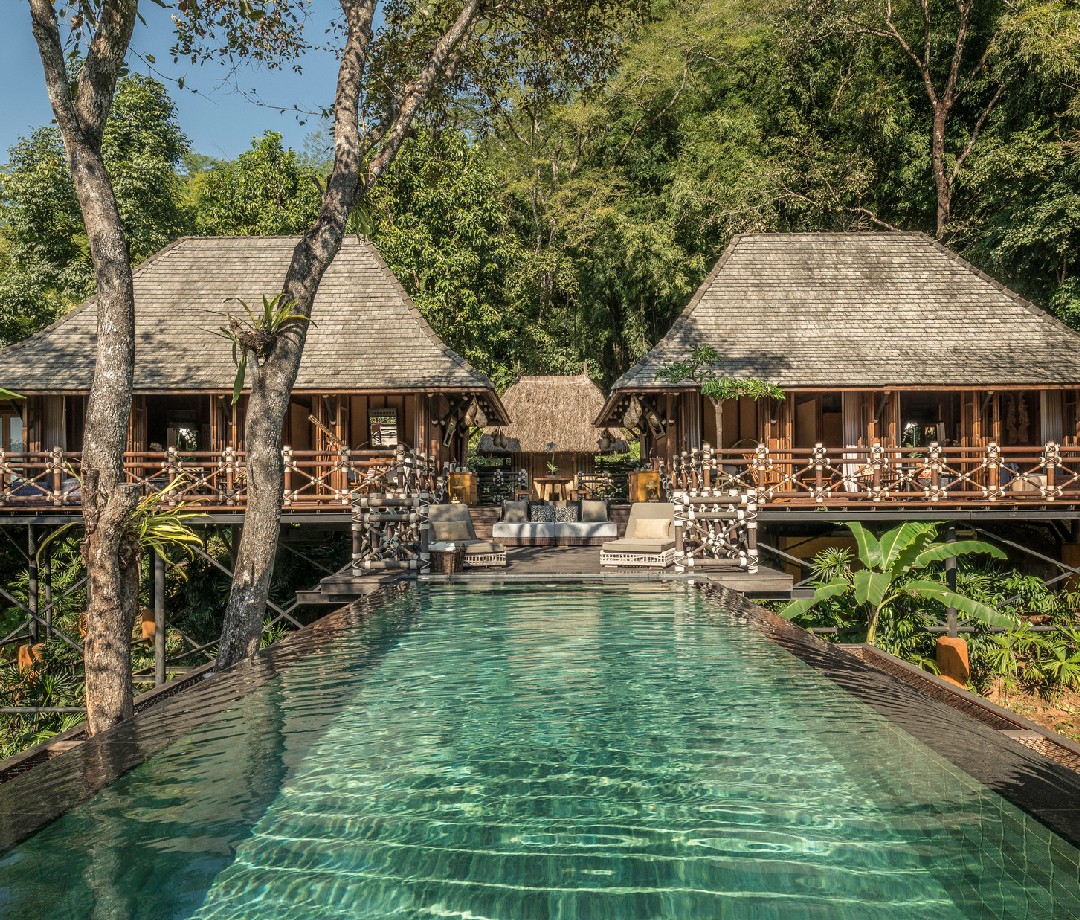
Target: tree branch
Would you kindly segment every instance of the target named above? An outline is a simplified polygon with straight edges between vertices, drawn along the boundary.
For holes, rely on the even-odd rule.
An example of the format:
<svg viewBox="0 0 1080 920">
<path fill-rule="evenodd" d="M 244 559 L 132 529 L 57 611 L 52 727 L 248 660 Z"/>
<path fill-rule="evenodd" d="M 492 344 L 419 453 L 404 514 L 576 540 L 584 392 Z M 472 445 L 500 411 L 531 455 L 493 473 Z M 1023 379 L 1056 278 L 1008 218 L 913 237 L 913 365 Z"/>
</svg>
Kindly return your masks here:
<svg viewBox="0 0 1080 920">
<path fill-rule="evenodd" d="M 1000 99 L 1006 87 L 1006 80 L 998 85 L 995 92 L 976 120 L 967 144 L 956 160 L 950 175 L 950 184 L 954 182 L 959 172 L 981 134 L 982 130 L 989 115 Z"/>
<path fill-rule="evenodd" d="M 62 133 L 80 130 L 78 115 L 72 99 L 61 37 L 54 7 L 50 0 L 30 0 L 32 30 L 43 66 L 46 87 L 50 102 Z"/>
<path fill-rule="evenodd" d="M 407 87 L 402 100 L 392 121 L 382 137 L 377 154 L 368 166 L 366 184 L 368 189 L 372 188 L 382 172 L 395 156 L 409 129 L 418 110 L 439 80 L 455 67 L 462 47 L 476 21 L 480 10 L 481 0 L 466 0 L 465 5 L 455 21 L 439 40 L 416 80 Z"/>
<path fill-rule="evenodd" d="M 892 20 L 892 3 L 887 1 L 884 27 L 873 26 L 858 20 L 851 20 L 852 24 L 856 31 L 876 37 L 890 39 L 898 45 L 915 66 L 922 80 L 928 97 L 932 106 L 936 106 L 938 102 L 938 96 L 933 81 L 928 59 L 924 61 L 914 51 L 911 45 L 902 35 Z M 929 19 L 923 20 L 928 23 Z"/>
<path fill-rule="evenodd" d="M 966 45 L 966 41 L 970 20 L 970 0 L 957 0 L 957 7 L 960 13 L 960 19 L 948 76 L 942 97 L 945 107 L 951 108 L 955 100 L 956 89 Z"/>
</svg>

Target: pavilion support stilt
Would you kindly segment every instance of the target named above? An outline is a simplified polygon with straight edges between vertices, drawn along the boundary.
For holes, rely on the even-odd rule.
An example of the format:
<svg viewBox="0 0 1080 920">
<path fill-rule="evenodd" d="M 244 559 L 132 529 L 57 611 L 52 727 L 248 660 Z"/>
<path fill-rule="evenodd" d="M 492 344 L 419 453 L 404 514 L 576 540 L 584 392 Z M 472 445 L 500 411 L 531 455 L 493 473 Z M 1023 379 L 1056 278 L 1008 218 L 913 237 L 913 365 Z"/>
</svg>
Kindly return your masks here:
<svg viewBox="0 0 1080 920">
<path fill-rule="evenodd" d="M 166 641 L 165 598 L 165 564 L 163 556 L 157 552 L 153 552 L 153 568 L 154 572 L 153 587 L 153 604 L 155 629 L 154 634 L 155 656 L 155 686 L 161 686 L 166 680 Z"/>
<path fill-rule="evenodd" d="M 46 547 L 42 558 L 41 569 L 43 584 L 43 592 L 45 604 L 45 623 L 46 641 L 52 638 L 53 603 L 52 568 L 51 559 L 52 549 L 51 544 Z"/>
<path fill-rule="evenodd" d="M 27 543 L 28 578 L 27 605 L 29 613 L 28 620 L 28 628 L 31 644 L 37 643 L 39 639 L 39 586 L 38 545 L 36 527 L 32 524 L 27 524 L 28 535 Z"/>
</svg>

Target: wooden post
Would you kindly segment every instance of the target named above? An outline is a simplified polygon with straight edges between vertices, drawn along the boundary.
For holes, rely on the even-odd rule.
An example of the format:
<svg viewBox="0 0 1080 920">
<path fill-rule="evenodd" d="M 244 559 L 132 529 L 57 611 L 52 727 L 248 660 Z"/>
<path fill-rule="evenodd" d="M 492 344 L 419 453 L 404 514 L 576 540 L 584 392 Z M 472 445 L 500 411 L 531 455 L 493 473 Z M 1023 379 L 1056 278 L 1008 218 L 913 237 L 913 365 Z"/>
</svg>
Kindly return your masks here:
<svg viewBox="0 0 1080 920">
<path fill-rule="evenodd" d="M 157 552 L 153 552 L 154 566 L 154 593 L 153 597 L 155 630 L 154 635 L 155 657 L 155 686 L 160 686 L 165 683 L 166 675 L 166 653 L 165 588 L 165 565 L 163 556 Z"/>
<path fill-rule="evenodd" d="M 51 544 L 46 549 L 42 562 L 42 571 L 44 586 L 45 618 L 46 641 L 52 637 L 52 622 L 53 614 L 52 603 L 53 599 L 52 586 Z"/>
<path fill-rule="evenodd" d="M 945 561 L 947 585 L 952 592 L 956 592 L 956 556 L 950 556 Z M 951 638 L 958 638 L 958 621 L 956 608 L 950 605 L 947 609 L 947 635 Z M 949 524 L 946 531 L 946 543 L 956 543 L 956 529 L 954 524 Z"/>
<path fill-rule="evenodd" d="M 39 626 L 37 618 L 39 611 L 39 577 L 37 555 L 38 546 L 36 530 L 34 524 L 28 524 L 27 558 L 28 562 L 28 579 L 27 606 L 30 612 L 28 619 L 28 626 L 31 644 L 37 643 L 39 637 Z"/>
</svg>

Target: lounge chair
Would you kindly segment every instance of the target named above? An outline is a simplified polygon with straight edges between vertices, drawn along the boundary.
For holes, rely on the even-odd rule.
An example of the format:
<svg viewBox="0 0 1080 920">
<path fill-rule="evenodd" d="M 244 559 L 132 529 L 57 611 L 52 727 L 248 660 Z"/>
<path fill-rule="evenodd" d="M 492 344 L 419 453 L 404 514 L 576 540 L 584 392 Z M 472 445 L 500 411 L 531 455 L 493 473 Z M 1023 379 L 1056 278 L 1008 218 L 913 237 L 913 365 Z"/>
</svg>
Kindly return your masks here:
<svg viewBox="0 0 1080 920">
<path fill-rule="evenodd" d="M 603 544 L 600 561 L 602 566 L 612 567 L 625 566 L 650 567 L 666 567 L 671 565 L 675 559 L 674 508 L 672 503 L 643 502 L 632 505 L 624 537 L 616 541 Z"/>
<path fill-rule="evenodd" d="M 469 567 L 506 566 L 506 550 L 501 544 L 479 540 L 476 535 L 468 505 L 453 503 L 429 506 L 428 511 L 432 541 L 427 548 L 432 551 L 442 551 L 447 549 L 451 543 L 459 546 L 464 544 L 466 548 L 464 566 Z"/>
</svg>

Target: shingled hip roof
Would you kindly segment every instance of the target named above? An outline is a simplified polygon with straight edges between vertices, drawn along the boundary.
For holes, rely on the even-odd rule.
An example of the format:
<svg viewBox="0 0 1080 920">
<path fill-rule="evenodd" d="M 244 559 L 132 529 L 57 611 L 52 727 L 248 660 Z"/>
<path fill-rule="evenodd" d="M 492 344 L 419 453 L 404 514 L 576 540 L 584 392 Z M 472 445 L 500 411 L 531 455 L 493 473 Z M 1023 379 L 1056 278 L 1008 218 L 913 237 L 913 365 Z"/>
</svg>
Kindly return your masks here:
<svg viewBox="0 0 1080 920">
<path fill-rule="evenodd" d="M 511 420 L 510 424 L 500 429 L 509 443 L 509 451 L 517 453 L 548 453 L 550 443 L 555 443 L 555 453 L 597 453 L 601 431 L 592 424 L 604 404 L 604 394 L 587 375 L 573 376 L 524 376 L 514 382 L 503 395 L 502 400 Z M 492 452 L 491 437 L 497 429 L 487 428 L 480 448 L 482 452 Z"/>
<path fill-rule="evenodd" d="M 185 237 L 145 261 L 135 272 L 136 332 L 136 392 L 207 390 L 230 392 L 235 373 L 230 344 L 214 332 L 240 309 L 237 297 L 257 310 L 264 295 L 272 297 L 280 291 L 298 237 Z M 497 405 L 492 382 L 447 346 L 433 332 L 373 245 L 363 237 L 349 236 L 321 282 L 295 388 L 299 390 L 489 390 Z M 88 391 L 95 359 L 96 311 L 93 298 L 56 323 L 24 341 L 0 351 L 5 385 L 23 393 Z"/>
<path fill-rule="evenodd" d="M 739 377 L 754 376 L 786 388 L 967 386 L 971 387 L 1080 385 L 1080 334 L 993 280 L 938 243 L 922 233 L 748 234 L 734 239 L 666 336 L 614 384 L 613 391 L 639 391 L 668 386 L 656 374 L 672 362 L 687 360 L 696 345 L 709 345 L 720 354 L 719 373 Z"/>
</svg>

